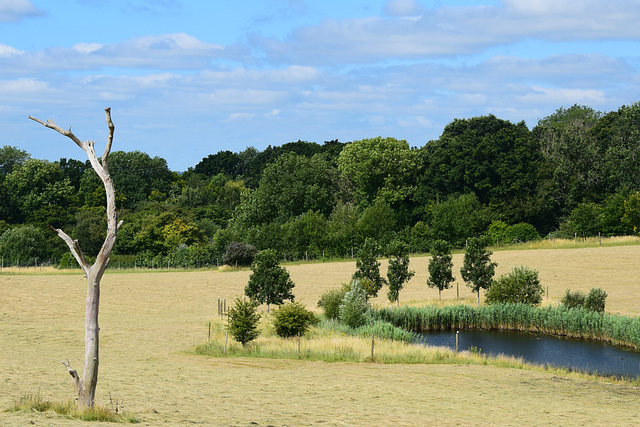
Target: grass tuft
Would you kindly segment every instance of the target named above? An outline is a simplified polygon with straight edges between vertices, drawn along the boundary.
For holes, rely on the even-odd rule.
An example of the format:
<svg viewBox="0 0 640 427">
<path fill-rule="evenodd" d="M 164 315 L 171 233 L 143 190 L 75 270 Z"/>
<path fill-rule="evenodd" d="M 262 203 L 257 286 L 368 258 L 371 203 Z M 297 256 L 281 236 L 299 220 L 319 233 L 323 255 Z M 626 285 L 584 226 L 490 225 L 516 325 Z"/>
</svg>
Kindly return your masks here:
<svg viewBox="0 0 640 427">
<path fill-rule="evenodd" d="M 140 423 L 139 419 L 133 415 L 125 412 L 117 405 L 115 410 L 101 405 L 97 405 L 92 408 L 78 408 L 75 401 L 59 402 L 52 402 L 43 398 L 39 391 L 37 394 L 31 393 L 21 396 L 19 400 L 15 401 L 13 406 L 4 412 L 18 412 L 22 411 L 31 412 L 45 412 L 52 411 L 60 415 L 70 418 L 85 421 L 92 421 L 122 423 Z"/>
</svg>

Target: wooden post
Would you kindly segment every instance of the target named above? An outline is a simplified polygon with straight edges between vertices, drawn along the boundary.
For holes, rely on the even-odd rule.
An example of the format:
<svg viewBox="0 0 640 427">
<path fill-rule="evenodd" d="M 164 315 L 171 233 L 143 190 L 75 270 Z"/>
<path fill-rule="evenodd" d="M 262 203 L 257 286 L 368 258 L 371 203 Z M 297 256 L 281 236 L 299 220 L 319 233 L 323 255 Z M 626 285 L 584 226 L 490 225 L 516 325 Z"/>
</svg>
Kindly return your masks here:
<svg viewBox="0 0 640 427">
<path fill-rule="evenodd" d="M 459 299 L 459 285 L 460 284 L 456 283 L 457 297 L 458 301 Z"/>
<path fill-rule="evenodd" d="M 211 336 L 211 322 L 209 322 L 208 329 L 208 342 L 210 342 Z"/>
<path fill-rule="evenodd" d="M 225 354 L 226 354 L 227 349 L 228 335 L 228 331 L 227 329 L 225 336 L 224 355 Z"/>
<path fill-rule="evenodd" d="M 460 352 L 459 351 L 459 331 L 456 331 L 456 353 Z"/>
<path fill-rule="evenodd" d="M 574 233 L 574 243 L 577 244 L 577 233 Z"/>
<path fill-rule="evenodd" d="M 376 336 L 372 335 L 371 353 L 371 358 L 373 361 L 374 357 L 374 351 L 375 341 L 375 337 Z"/>
</svg>

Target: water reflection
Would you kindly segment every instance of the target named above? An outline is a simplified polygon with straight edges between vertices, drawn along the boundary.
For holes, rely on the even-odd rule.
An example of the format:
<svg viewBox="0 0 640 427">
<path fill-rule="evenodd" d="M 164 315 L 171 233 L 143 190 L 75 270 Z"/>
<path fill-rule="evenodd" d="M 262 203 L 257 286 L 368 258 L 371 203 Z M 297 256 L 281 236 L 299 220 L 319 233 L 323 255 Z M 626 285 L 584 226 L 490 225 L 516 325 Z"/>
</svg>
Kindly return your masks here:
<svg viewBox="0 0 640 427">
<path fill-rule="evenodd" d="M 640 374 L 640 352 L 633 351 L 599 342 L 584 340 L 576 340 L 539 334 L 496 331 L 460 331 L 459 338 L 459 347 L 460 351 L 467 350 L 472 346 L 482 350 L 483 354 L 497 355 L 502 354 L 520 357 L 531 363 L 564 367 L 603 374 L 639 378 Z M 447 331 L 421 334 L 421 342 L 429 345 L 450 347 L 455 350 L 456 331 Z"/>
</svg>

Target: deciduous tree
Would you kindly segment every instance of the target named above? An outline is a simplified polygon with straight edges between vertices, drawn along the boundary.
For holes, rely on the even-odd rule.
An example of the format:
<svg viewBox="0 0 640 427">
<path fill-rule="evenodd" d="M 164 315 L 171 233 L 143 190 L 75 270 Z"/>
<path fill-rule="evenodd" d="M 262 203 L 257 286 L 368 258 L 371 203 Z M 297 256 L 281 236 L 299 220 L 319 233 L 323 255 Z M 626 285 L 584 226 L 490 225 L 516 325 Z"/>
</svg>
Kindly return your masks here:
<svg viewBox="0 0 640 427">
<path fill-rule="evenodd" d="M 388 266 L 387 277 L 389 286 L 388 297 L 389 301 L 393 302 L 395 301 L 399 307 L 399 293 L 402 289 L 404 284 L 410 280 L 415 275 L 415 271 L 409 269 L 409 249 L 405 243 L 398 242 L 393 245 L 393 247 L 390 254 L 394 257 L 388 261 L 389 265 Z"/>
<path fill-rule="evenodd" d="M 429 275 L 427 282 L 427 286 L 438 288 L 439 292 L 439 301 L 441 298 L 441 291 L 449 288 L 454 280 L 452 269 L 453 265 L 451 252 L 449 244 L 443 240 L 437 240 L 433 242 L 431 253 L 431 258 L 428 265 Z"/>
<path fill-rule="evenodd" d="M 478 305 L 479 307 L 480 289 L 487 289 L 492 285 L 497 263 L 491 261 L 492 252 L 487 249 L 484 241 L 480 238 L 470 238 L 468 244 L 468 246 L 465 253 L 461 273 L 463 279 L 472 290 L 478 294 Z"/>
<path fill-rule="evenodd" d="M 258 252 L 255 261 L 251 267 L 252 273 L 245 288 L 245 294 L 250 298 L 262 303 L 267 303 L 267 313 L 271 304 L 281 304 L 286 300 L 294 301 L 294 296 L 292 292 L 294 285 L 287 270 L 283 267 L 279 265 L 277 254 L 274 250 L 269 249 Z"/>
</svg>

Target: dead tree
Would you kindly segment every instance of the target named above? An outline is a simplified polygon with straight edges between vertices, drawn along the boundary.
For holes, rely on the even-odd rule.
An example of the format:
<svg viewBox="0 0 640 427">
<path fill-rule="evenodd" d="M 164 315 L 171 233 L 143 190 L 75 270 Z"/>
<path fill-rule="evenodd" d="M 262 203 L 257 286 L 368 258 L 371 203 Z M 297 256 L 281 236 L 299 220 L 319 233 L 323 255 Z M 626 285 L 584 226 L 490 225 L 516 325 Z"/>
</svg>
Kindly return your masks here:
<svg viewBox="0 0 640 427">
<path fill-rule="evenodd" d="M 115 127 L 111 119 L 110 108 L 106 108 L 105 112 L 109 133 L 105 149 L 101 159 L 97 157 L 94 146 L 96 142 L 87 140 L 83 142 L 72 133 L 71 129 L 67 130 L 62 129 L 51 120 L 44 122 L 31 116 L 29 118 L 69 138 L 85 151 L 93 168 L 103 182 L 106 193 L 107 221 L 107 235 L 94 264 L 90 265 L 86 259 L 77 241 L 73 239 L 62 230 L 51 228 L 62 238 L 81 267 L 87 279 L 87 294 L 85 316 L 85 357 L 83 375 L 79 376 L 77 371 L 72 369 L 68 361 L 62 361 L 73 379 L 73 384 L 78 396 L 79 405 L 83 407 L 93 407 L 98 376 L 99 356 L 99 331 L 98 320 L 101 279 L 108 264 L 110 255 L 115 242 L 118 229 L 122 224 L 117 222 L 115 199 L 115 190 L 108 166 L 108 159 L 112 144 Z"/>
</svg>

